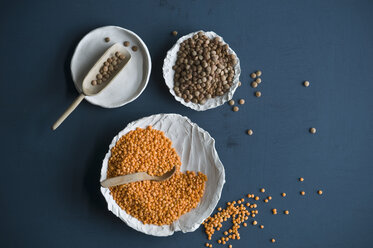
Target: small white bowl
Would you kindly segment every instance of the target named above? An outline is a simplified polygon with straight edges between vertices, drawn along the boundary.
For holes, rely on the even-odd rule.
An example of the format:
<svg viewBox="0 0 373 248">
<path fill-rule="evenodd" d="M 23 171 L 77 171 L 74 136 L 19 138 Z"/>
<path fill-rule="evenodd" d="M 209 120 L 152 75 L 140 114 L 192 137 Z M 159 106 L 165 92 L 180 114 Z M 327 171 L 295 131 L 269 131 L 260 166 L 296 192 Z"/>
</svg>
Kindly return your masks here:
<svg viewBox="0 0 373 248">
<path fill-rule="evenodd" d="M 91 103 L 106 108 L 115 108 L 120 107 L 133 101 L 143 92 L 147 85 L 149 80 L 151 69 L 151 58 L 147 46 L 138 35 L 131 31 L 117 26 L 104 26 L 91 31 L 83 37 L 75 49 L 71 62 L 71 70 L 72 76 L 76 89 L 82 93 L 82 83 L 84 78 L 94 64 L 109 47 L 116 43 L 123 44 L 124 41 L 130 41 L 130 46 L 125 48 L 131 55 L 131 59 L 125 67 L 107 87 L 107 88 L 98 94 L 93 96 L 85 96 L 86 100 Z M 135 52 L 130 48 L 136 45 L 139 49 Z M 105 37 L 109 37 L 111 42 L 104 42 Z"/>
<path fill-rule="evenodd" d="M 136 230 L 149 235 L 160 236 L 167 236 L 172 235 L 175 231 L 190 232 L 196 230 L 205 219 L 210 216 L 219 201 L 225 180 L 225 173 L 224 168 L 215 148 L 215 140 L 211 137 L 209 133 L 201 128 L 196 124 L 191 122 L 188 118 L 177 114 L 157 114 L 137 120 L 131 123 L 117 135 L 113 138 L 102 164 L 100 182 L 107 178 L 108 161 L 111 155 L 111 149 L 122 136 L 137 127 L 146 128 L 149 124 L 155 129 L 163 131 L 168 138 L 172 140 L 172 147 L 174 147 L 180 157 L 182 163 L 180 171 L 185 172 L 186 170 L 204 173 L 207 177 L 204 194 L 198 206 L 182 216 L 170 225 L 165 225 L 161 226 L 149 224 L 144 224 L 134 217 L 126 213 L 115 201 L 110 193 L 110 189 L 101 187 L 101 192 L 107 201 L 108 209 L 112 212 L 129 226 Z"/>
<path fill-rule="evenodd" d="M 234 54 L 237 59 L 237 63 L 234 67 L 235 74 L 233 79 L 233 83 L 229 91 L 224 94 L 224 95 L 209 99 L 203 105 L 190 102 L 186 103 L 183 98 L 177 96 L 173 90 L 174 84 L 174 70 L 172 69 L 177 59 L 177 53 L 179 50 L 181 43 L 199 32 L 203 32 L 207 37 L 211 39 L 215 37 L 219 37 L 223 43 L 223 44 L 227 44 L 222 37 L 211 31 L 205 32 L 201 30 L 201 31 L 194 32 L 179 38 L 175 45 L 167 52 L 167 56 L 164 60 L 163 69 L 163 76 L 171 94 L 175 97 L 175 99 L 184 105 L 192 109 L 199 111 L 203 111 L 217 107 L 232 99 L 234 93 L 238 86 L 239 78 L 241 71 L 240 65 L 240 61 L 236 53 L 229 47 L 229 54 Z"/>
</svg>

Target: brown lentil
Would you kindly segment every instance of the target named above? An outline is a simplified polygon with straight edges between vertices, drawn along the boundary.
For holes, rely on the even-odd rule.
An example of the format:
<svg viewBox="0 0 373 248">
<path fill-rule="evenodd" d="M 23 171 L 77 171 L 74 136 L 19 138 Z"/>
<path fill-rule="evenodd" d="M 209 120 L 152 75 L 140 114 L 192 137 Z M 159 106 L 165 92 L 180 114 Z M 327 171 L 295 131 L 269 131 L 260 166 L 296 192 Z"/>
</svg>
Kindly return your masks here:
<svg viewBox="0 0 373 248">
<path fill-rule="evenodd" d="M 132 46 L 132 49 L 135 53 L 138 49 L 138 47 L 136 46 Z"/>
<path fill-rule="evenodd" d="M 301 177 L 300 179 L 299 177 L 299 181 L 303 182 L 304 180 L 305 179 Z"/>
<path fill-rule="evenodd" d="M 258 69 L 255 73 L 257 77 L 260 77 L 262 74 L 263 73 L 259 70 Z"/>
<path fill-rule="evenodd" d="M 241 86 L 242 84 L 240 80 L 238 83 L 238 86 Z"/>
<path fill-rule="evenodd" d="M 260 225 L 260 228 L 263 229 L 264 229 L 264 225 Z"/>
<path fill-rule="evenodd" d="M 259 84 L 262 82 L 261 79 L 262 78 L 256 78 L 255 81 L 258 85 Z"/>
<path fill-rule="evenodd" d="M 253 225 L 257 225 L 257 221 L 254 220 L 252 223 Z"/>
<path fill-rule="evenodd" d="M 126 48 L 127 47 L 130 45 L 130 42 L 128 41 L 124 41 L 123 44 Z"/>
<path fill-rule="evenodd" d="M 283 212 L 287 215 L 290 213 L 288 212 L 290 211 L 286 210 Z"/>
<path fill-rule="evenodd" d="M 260 91 L 256 91 L 255 94 L 255 96 L 259 98 L 260 96 L 261 98 L 261 92 Z"/>
<path fill-rule="evenodd" d="M 258 83 L 254 81 L 251 83 L 251 87 L 253 88 L 257 88 L 258 87 Z"/>
<path fill-rule="evenodd" d="M 178 32 L 176 31 L 172 31 L 172 34 L 173 36 L 177 36 Z"/>
<path fill-rule="evenodd" d="M 268 203 L 268 199 L 264 199 L 264 202 L 267 203 Z"/>
<path fill-rule="evenodd" d="M 241 99 L 237 102 L 242 105 L 245 103 L 245 100 L 243 99 Z"/>
<path fill-rule="evenodd" d="M 275 243 L 275 239 L 273 237 L 271 240 L 272 243 Z"/>
<path fill-rule="evenodd" d="M 266 197 L 269 199 L 267 200 L 272 200 L 272 197 L 270 196 Z"/>
<path fill-rule="evenodd" d="M 106 41 L 104 42 L 110 42 L 110 38 L 108 37 L 107 36 L 104 40 Z"/>
<path fill-rule="evenodd" d="M 266 189 L 262 188 L 261 187 L 260 192 L 264 193 L 266 191 L 264 190 Z"/>
<path fill-rule="evenodd" d="M 305 191 L 301 191 L 300 193 L 301 195 L 305 195 Z"/>
<path fill-rule="evenodd" d="M 237 106 L 235 106 L 231 109 L 235 112 L 239 111 L 239 107 Z"/>
<path fill-rule="evenodd" d="M 260 199 L 258 195 L 257 197 L 256 195 L 255 200 L 259 200 Z"/>
<path fill-rule="evenodd" d="M 251 129 L 247 130 L 247 134 L 251 136 L 252 134 L 253 136 L 253 131 L 254 130 Z M 250 196 L 249 198 L 251 198 Z"/>
<path fill-rule="evenodd" d="M 286 196 L 286 193 L 283 193 L 281 194 L 283 198 L 284 197 Z"/>
<path fill-rule="evenodd" d="M 309 81 L 304 81 L 303 84 L 305 87 L 309 87 L 310 84 Z"/>
<path fill-rule="evenodd" d="M 257 77 L 256 73 L 252 73 L 251 72 L 250 77 L 253 79 Z"/>
<path fill-rule="evenodd" d="M 110 192 L 113 198 L 119 206 L 129 214 L 146 224 L 165 225 L 171 224 L 181 216 L 197 206 L 204 193 L 205 183 L 208 179 L 204 174 L 187 171 L 186 173 L 180 172 L 181 161 L 176 151 L 172 146 L 172 142 L 166 137 L 162 131 L 156 130 L 149 126 L 146 129 L 136 128 L 120 138 L 111 150 L 111 156 L 108 163 L 107 177 L 109 178 L 143 171 L 151 175 L 162 175 L 176 166 L 176 172 L 172 177 L 164 181 L 144 181 L 111 187 Z"/>
<path fill-rule="evenodd" d="M 315 134 L 316 132 L 316 128 L 310 128 L 309 131 L 310 133 Z"/>
<path fill-rule="evenodd" d="M 209 99 L 224 95 L 230 89 L 233 84 L 233 80 L 235 73 L 234 66 L 237 62 L 237 58 L 234 54 L 230 54 L 228 45 L 223 43 L 218 36 L 210 40 L 203 32 L 199 33 L 181 43 L 173 70 L 175 71 L 174 78 L 174 85 L 173 89 L 176 95 L 183 98 L 185 102 L 191 102 L 200 104 L 204 104 Z"/>
<path fill-rule="evenodd" d="M 324 194 L 323 193 L 323 191 L 322 190 L 318 190 L 317 194 L 318 193 L 320 195 Z"/>
<path fill-rule="evenodd" d="M 232 106 L 235 104 L 235 101 L 233 100 L 231 100 L 227 103 Z"/>
</svg>

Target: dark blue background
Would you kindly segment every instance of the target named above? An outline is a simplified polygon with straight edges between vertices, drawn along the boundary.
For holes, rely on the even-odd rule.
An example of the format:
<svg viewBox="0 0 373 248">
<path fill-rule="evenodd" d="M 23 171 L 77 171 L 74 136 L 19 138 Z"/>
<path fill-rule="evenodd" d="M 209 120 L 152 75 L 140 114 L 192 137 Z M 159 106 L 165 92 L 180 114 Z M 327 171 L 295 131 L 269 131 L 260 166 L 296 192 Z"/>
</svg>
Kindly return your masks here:
<svg viewBox="0 0 373 248">
<path fill-rule="evenodd" d="M 201 247 L 206 241 L 202 228 L 187 234 L 178 233 L 168 238 L 151 237 L 132 230 L 106 209 L 106 203 L 99 190 L 99 174 L 102 160 L 112 138 L 131 121 L 156 113 L 179 113 L 188 117 L 210 133 L 216 140 L 216 148 L 226 169 L 226 182 L 219 205 L 264 187 L 274 198 L 269 206 L 259 208 L 258 221 L 266 226 L 264 230 L 251 226 L 241 231 L 241 240 L 232 242 L 234 247 L 372 247 L 373 241 L 373 130 L 373 61 L 373 1 L 166 1 L 2 1 L 0 3 L 0 73 L 1 88 L 0 95 L 1 117 L 0 241 L 1 247 Z M 152 57 L 153 69 L 147 89 L 136 101 L 117 109 L 104 109 L 84 102 L 55 133 L 49 129 L 52 124 L 78 94 L 74 88 L 69 69 L 72 53 L 79 40 L 92 29 L 106 25 L 117 25 L 135 31 L 147 44 Z M 212 30 L 224 37 L 241 59 L 243 86 L 237 90 L 234 99 L 244 98 L 246 103 L 238 113 L 233 113 L 228 105 L 204 112 L 197 112 L 187 108 L 175 101 L 164 84 L 161 68 L 166 52 L 176 40 L 169 32 L 177 29 L 181 35 L 201 29 Z M 260 99 L 254 98 L 248 75 L 257 68 L 263 71 Z M 272 216 L 269 210 L 273 207 L 290 210 L 292 214 Z M 317 127 L 317 135 L 308 134 L 309 127 Z M 308 89 L 301 85 L 303 80 L 309 80 L 311 85 Z M 245 134 L 247 128 L 254 129 L 254 135 L 250 137 Z M 321 187 L 325 194 L 321 197 L 314 192 Z M 302 198 L 298 192 L 303 189 L 308 193 Z M 306 178 L 302 184 L 296 180 L 299 176 Z M 277 238 L 276 245 L 269 242 L 271 237 Z M 284 191 L 289 195 L 282 199 L 279 194 Z"/>
</svg>

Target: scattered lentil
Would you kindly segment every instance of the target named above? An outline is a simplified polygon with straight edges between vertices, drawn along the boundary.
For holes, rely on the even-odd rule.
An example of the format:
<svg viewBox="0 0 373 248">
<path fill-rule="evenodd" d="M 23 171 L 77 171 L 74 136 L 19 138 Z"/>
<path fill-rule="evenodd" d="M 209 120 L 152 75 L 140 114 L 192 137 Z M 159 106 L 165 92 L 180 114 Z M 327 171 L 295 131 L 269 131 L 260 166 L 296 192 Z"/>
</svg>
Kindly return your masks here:
<svg viewBox="0 0 373 248">
<path fill-rule="evenodd" d="M 258 83 L 254 81 L 251 83 L 251 87 L 253 88 L 257 88 L 258 87 Z"/>
<path fill-rule="evenodd" d="M 269 199 L 267 200 L 272 200 L 272 197 L 270 196 L 266 197 Z"/>
<path fill-rule="evenodd" d="M 264 193 L 266 191 L 264 190 L 266 189 L 262 188 L 261 187 L 260 192 Z"/>
<path fill-rule="evenodd" d="M 253 131 L 254 130 L 251 129 L 247 130 L 247 134 L 251 136 L 252 134 L 253 136 Z M 251 198 L 250 196 L 249 198 Z"/>
<path fill-rule="evenodd" d="M 127 47 L 130 45 L 130 42 L 128 41 L 124 41 L 123 44 L 126 48 Z"/>
<path fill-rule="evenodd" d="M 135 53 L 138 49 L 138 47 L 136 46 L 132 46 L 132 49 Z"/>
<path fill-rule="evenodd" d="M 305 195 L 305 191 L 301 191 L 300 193 L 301 195 Z"/>
<path fill-rule="evenodd" d="M 261 98 L 261 92 L 260 91 L 256 91 L 255 94 L 255 96 L 259 98 L 260 96 Z"/>
<path fill-rule="evenodd" d="M 318 193 L 320 195 L 324 194 L 323 193 L 323 191 L 322 190 L 318 190 L 317 194 Z"/>
<path fill-rule="evenodd" d="M 288 212 L 290 211 L 286 210 L 283 212 L 287 215 L 290 213 Z"/>
<path fill-rule="evenodd" d="M 252 73 L 251 72 L 250 77 L 253 79 L 257 77 L 256 73 Z"/>
<path fill-rule="evenodd" d="M 240 80 L 238 83 L 238 86 L 241 86 L 242 84 Z"/>
<path fill-rule="evenodd" d="M 264 199 L 264 202 L 267 203 L 268 203 L 268 199 Z"/>
<path fill-rule="evenodd" d="M 264 225 L 260 225 L 260 228 L 263 229 L 264 229 Z"/>
<path fill-rule="evenodd" d="M 177 36 L 178 32 L 176 31 L 172 31 L 172 34 L 173 36 Z"/>
<path fill-rule="evenodd" d="M 316 132 L 316 128 L 310 128 L 309 131 L 310 133 L 315 134 Z"/>
<path fill-rule="evenodd" d="M 299 181 L 303 182 L 304 180 L 305 179 L 301 177 L 300 179 L 299 177 Z"/>
<path fill-rule="evenodd" d="M 110 38 L 109 37 L 105 37 L 104 41 L 105 39 L 105 42 L 110 42 Z"/>
<path fill-rule="evenodd" d="M 259 196 L 257 196 L 254 198 L 256 201 L 260 199 Z"/>
<path fill-rule="evenodd" d="M 232 106 L 235 104 L 235 101 L 233 100 L 231 100 L 227 103 Z"/>
<path fill-rule="evenodd" d="M 275 239 L 273 237 L 271 240 L 272 243 L 275 243 Z"/>
<path fill-rule="evenodd" d="M 239 107 L 237 106 L 235 106 L 231 109 L 235 112 L 239 111 Z"/>
<path fill-rule="evenodd" d="M 261 79 L 262 78 L 256 78 L 255 81 L 258 85 L 259 84 L 262 82 Z"/>
<path fill-rule="evenodd" d="M 283 198 L 284 197 L 286 196 L 286 193 L 283 193 L 281 194 Z"/>
<path fill-rule="evenodd" d="M 237 102 L 242 105 L 245 103 L 245 100 L 243 99 L 241 99 Z"/>
<path fill-rule="evenodd" d="M 252 223 L 253 225 L 257 225 L 257 221 L 255 219 Z"/>
<path fill-rule="evenodd" d="M 304 81 L 303 84 L 305 87 L 309 87 L 310 84 L 309 81 Z"/>
<path fill-rule="evenodd" d="M 262 74 L 263 73 L 259 70 L 258 69 L 255 73 L 257 77 L 260 77 Z"/>
</svg>

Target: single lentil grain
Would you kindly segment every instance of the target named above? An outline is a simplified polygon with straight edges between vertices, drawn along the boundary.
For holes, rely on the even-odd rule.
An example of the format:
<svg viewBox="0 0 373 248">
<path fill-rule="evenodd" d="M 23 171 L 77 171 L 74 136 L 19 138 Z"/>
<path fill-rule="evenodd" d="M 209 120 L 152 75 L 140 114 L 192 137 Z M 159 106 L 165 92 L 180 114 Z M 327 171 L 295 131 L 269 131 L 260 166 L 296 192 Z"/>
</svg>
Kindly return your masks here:
<svg viewBox="0 0 373 248">
<path fill-rule="evenodd" d="M 239 111 L 239 107 L 237 106 L 235 106 L 231 109 L 235 112 Z"/>
<path fill-rule="evenodd" d="M 309 131 L 310 133 L 315 134 L 316 132 L 316 128 L 310 128 Z"/>
<path fill-rule="evenodd" d="M 245 103 L 245 100 L 243 99 L 241 99 L 237 102 L 242 105 Z"/>
<path fill-rule="evenodd" d="M 263 229 L 264 229 L 264 225 L 260 225 L 260 228 Z"/>
<path fill-rule="evenodd" d="M 303 182 L 304 180 L 305 179 L 301 177 L 300 179 L 299 177 L 299 181 Z"/>
<path fill-rule="evenodd" d="M 290 211 L 286 210 L 283 212 L 287 215 L 290 213 L 288 212 Z"/>
<path fill-rule="evenodd" d="M 138 47 L 136 46 L 132 46 L 132 49 L 135 53 L 138 49 Z"/>
<path fill-rule="evenodd" d="M 260 192 L 264 193 L 266 191 L 264 190 L 266 189 L 262 188 L 261 187 Z"/>
<path fill-rule="evenodd" d="M 247 130 L 247 134 L 251 136 L 252 134 L 253 136 L 253 131 L 254 130 L 251 129 Z M 251 198 L 250 196 L 249 198 Z"/>
<path fill-rule="evenodd" d="M 309 87 L 310 84 L 309 81 L 304 81 L 303 84 L 305 87 Z"/>
<path fill-rule="evenodd" d="M 262 74 L 263 73 L 259 70 L 258 69 L 255 73 L 257 77 L 260 77 Z"/>
<path fill-rule="evenodd" d="M 275 239 L 273 237 L 271 240 L 272 243 L 275 243 Z"/>
<path fill-rule="evenodd" d="M 256 73 L 252 73 L 251 72 L 250 77 L 253 79 L 257 77 Z"/>
<path fill-rule="evenodd" d="M 227 103 L 232 106 L 235 104 L 235 101 L 233 100 L 231 100 Z"/>
<path fill-rule="evenodd" d="M 284 197 L 286 196 L 286 193 L 283 193 L 281 194 L 283 198 Z"/>
<path fill-rule="evenodd" d="M 320 195 L 324 194 L 323 193 L 323 191 L 322 190 L 318 190 L 317 194 L 318 193 Z"/>
<path fill-rule="evenodd" d="M 172 34 L 173 36 L 177 36 L 178 32 L 176 31 L 172 31 Z"/>
<path fill-rule="evenodd" d="M 256 91 L 255 94 L 255 96 L 259 98 L 260 96 L 261 98 L 261 92 L 260 91 Z"/>
<path fill-rule="evenodd" d="M 105 39 L 105 42 L 110 42 L 110 38 L 109 37 L 105 37 L 104 41 Z"/>
<path fill-rule="evenodd" d="M 305 191 L 301 191 L 300 193 L 301 195 L 305 195 Z"/>
<path fill-rule="evenodd" d="M 254 81 L 251 83 L 251 87 L 253 88 L 257 88 L 258 87 L 258 83 Z"/>
<path fill-rule="evenodd" d="M 126 48 L 127 47 L 130 45 L 130 42 L 128 41 L 124 41 L 123 44 Z"/>
<path fill-rule="evenodd" d="M 255 81 L 258 85 L 259 84 L 262 82 L 261 78 L 256 78 Z"/>
</svg>

